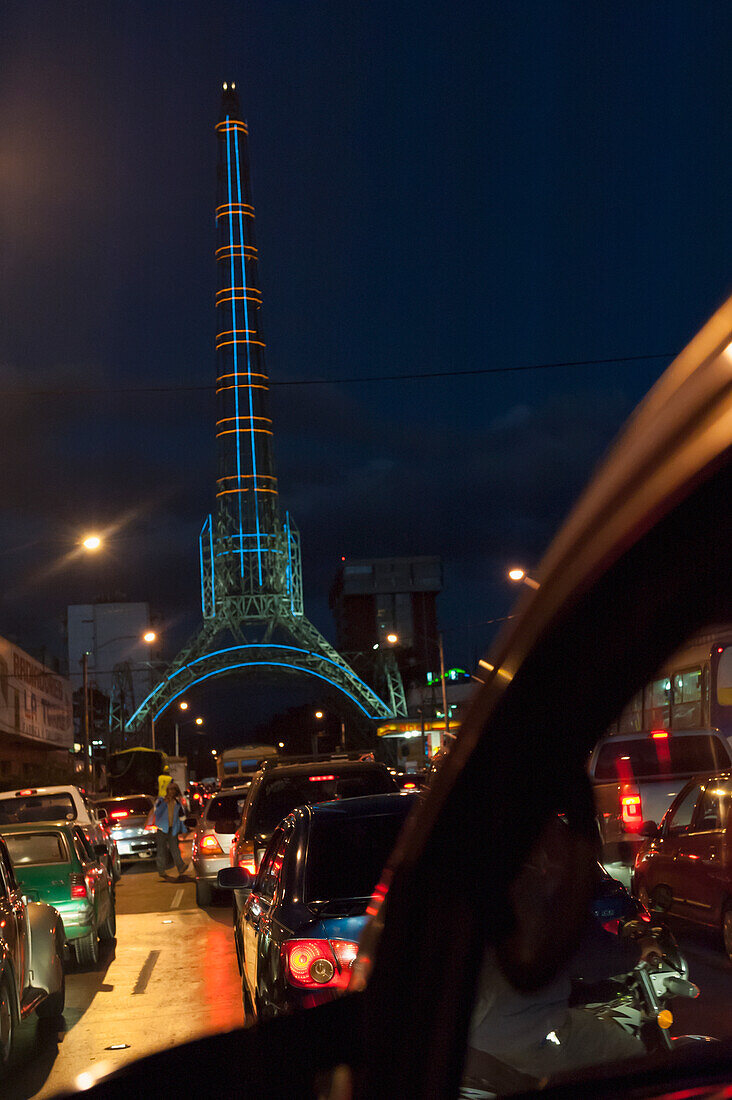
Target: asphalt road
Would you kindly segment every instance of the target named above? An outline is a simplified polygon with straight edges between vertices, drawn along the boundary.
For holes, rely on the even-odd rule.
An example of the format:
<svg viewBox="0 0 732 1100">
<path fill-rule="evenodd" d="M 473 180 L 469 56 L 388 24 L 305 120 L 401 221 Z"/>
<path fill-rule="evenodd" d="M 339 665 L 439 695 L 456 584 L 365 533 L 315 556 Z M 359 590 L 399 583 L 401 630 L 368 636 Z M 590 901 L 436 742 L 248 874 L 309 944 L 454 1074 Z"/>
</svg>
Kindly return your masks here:
<svg viewBox="0 0 732 1100">
<path fill-rule="evenodd" d="M 100 962 L 96 970 L 81 970 L 73 963 L 67 964 L 65 1030 L 50 1033 L 32 1016 L 22 1023 L 16 1035 L 16 1049 L 9 1078 L 0 1085 L 2 1100 L 27 1100 L 31 1097 L 49 1097 L 69 1087 L 108 1072 L 126 1062 L 209 1033 L 243 1025 L 240 981 L 233 947 L 230 906 L 196 907 L 193 875 L 167 882 L 159 880 L 153 863 L 140 863 L 126 868 L 116 890 L 117 943 L 101 946 Z"/>
</svg>

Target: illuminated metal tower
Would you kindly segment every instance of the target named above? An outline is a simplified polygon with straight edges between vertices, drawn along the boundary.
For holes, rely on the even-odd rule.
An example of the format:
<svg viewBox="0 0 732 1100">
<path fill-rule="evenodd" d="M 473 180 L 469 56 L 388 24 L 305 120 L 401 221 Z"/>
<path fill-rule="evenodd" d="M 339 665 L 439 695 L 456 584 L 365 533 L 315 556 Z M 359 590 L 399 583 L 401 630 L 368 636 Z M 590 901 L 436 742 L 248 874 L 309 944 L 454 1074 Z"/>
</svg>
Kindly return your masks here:
<svg viewBox="0 0 732 1100">
<path fill-rule="evenodd" d="M 272 450 L 273 428 L 268 401 L 268 382 L 261 317 L 261 300 L 248 153 L 248 127 L 242 117 L 235 85 L 225 86 L 216 130 L 218 140 L 216 339 L 217 445 L 216 512 L 205 520 L 199 539 L 203 623 L 129 721 L 127 726 L 138 728 L 159 716 L 179 695 L 201 680 L 236 671 L 275 668 L 287 673 L 307 673 L 337 688 L 370 718 L 384 718 L 395 712 L 406 714 L 403 689 L 386 705 L 304 616 L 299 535 L 288 514 L 281 516 Z"/>
</svg>

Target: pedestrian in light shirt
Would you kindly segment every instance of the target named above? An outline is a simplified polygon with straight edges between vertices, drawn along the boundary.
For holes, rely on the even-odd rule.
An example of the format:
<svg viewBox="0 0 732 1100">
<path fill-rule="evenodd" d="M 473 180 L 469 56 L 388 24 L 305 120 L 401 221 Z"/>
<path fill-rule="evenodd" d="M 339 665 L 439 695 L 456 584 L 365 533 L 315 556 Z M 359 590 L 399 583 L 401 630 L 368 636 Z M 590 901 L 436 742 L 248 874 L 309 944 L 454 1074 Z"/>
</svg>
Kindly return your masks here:
<svg viewBox="0 0 732 1100">
<path fill-rule="evenodd" d="M 166 869 L 171 857 L 177 870 L 179 879 L 188 868 L 181 857 L 178 838 L 187 832 L 184 820 L 185 811 L 180 799 L 180 788 L 172 781 L 168 786 L 165 797 L 158 797 L 155 801 L 151 817 L 156 829 L 156 861 L 158 872 L 161 878 L 166 879 Z"/>
</svg>

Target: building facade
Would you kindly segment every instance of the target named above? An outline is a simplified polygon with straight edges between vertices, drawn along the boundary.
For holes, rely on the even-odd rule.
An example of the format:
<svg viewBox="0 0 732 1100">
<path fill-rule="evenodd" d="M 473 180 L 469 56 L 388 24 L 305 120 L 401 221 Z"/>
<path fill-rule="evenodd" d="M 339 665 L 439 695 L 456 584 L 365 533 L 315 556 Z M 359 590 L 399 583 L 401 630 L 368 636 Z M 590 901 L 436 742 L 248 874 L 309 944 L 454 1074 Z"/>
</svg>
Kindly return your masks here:
<svg viewBox="0 0 732 1100">
<path fill-rule="evenodd" d="M 72 772 L 73 726 L 72 687 L 70 682 L 10 641 L 0 637 L 0 788 L 8 790 L 17 786 L 42 785 L 68 782 Z"/>
<path fill-rule="evenodd" d="M 429 673 L 439 670 L 439 635 L 437 621 L 436 598 L 442 587 L 442 568 L 440 557 L 422 556 L 407 558 L 388 558 L 349 560 L 339 569 L 331 589 L 329 603 L 335 619 L 338 649 L 342 652 L 368 655 L 377 646 L 389 646 L 388 635 L 397 635 L 393 650 L 406 690 L 414 683 L 424 683 Z"/>
</svg>

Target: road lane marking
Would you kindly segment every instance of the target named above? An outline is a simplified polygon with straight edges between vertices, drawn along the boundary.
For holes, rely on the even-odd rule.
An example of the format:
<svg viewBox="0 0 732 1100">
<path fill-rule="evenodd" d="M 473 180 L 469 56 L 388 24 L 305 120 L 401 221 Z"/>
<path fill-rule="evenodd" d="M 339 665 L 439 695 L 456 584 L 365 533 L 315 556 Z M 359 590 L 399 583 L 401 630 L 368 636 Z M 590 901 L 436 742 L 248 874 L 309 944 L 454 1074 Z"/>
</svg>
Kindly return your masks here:
<svg viewBox="0 0 732 1100">
<path fill-rule="evenodd" d="M 153 970 L 160 955 L 160 951 L 154 950 L 149 953 L 147 958 L 142 967 L 135 986 L 133 990 L 133 995 L 138 994 L 142 994 L 145 992 Z"/>
<path fill-rule="evenodd" d="M 182 900 L 184 892 L 183 887 L 178 888 L 173 896 L 170 907 L 172 909 L 177 908 Z"/>
</svg>

